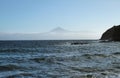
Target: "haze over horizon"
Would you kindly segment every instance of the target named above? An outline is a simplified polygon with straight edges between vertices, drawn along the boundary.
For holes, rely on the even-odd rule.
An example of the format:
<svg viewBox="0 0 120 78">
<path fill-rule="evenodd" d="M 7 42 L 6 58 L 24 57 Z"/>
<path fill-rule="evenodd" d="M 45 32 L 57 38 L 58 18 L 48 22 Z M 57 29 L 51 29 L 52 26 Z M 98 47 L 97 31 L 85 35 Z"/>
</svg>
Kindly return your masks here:
<svg viewBox="0 0 120 78">
<path fill-rule="evenodd" d="M 0 40 L 8 40 L 17 39 L 15 40 L 22 39 L 65 39 L 99 39 L 104 31 L 114 25 L 119 25 L 120 23 L 119 21 L 120 17 L 120 11 L 118 7 L 120 7 L 120 1 L 118 0 L 88 0 L 90 1 L 86 0 L 0 0 Z M 53 29 L 57 27 L 61 27 L 62 29 L 62 31 L 58 29 L 58 31 L 50 33 L 47 33 L 50 31 L 55 30 Z M 58 32 L 63 32 L 59 34 Z M 55 34 L 56 32 L 56 36 Z"/>
<path fill-rule="evenodd" d="M 57 27 L 51 30 L 46 32 L 36 33 L 0 33 L 0 40 L 69 40 L 84 39 L 96 39 L 96 33 L 88 31 L 72 31 L 59 27 Z"/>
</svg>

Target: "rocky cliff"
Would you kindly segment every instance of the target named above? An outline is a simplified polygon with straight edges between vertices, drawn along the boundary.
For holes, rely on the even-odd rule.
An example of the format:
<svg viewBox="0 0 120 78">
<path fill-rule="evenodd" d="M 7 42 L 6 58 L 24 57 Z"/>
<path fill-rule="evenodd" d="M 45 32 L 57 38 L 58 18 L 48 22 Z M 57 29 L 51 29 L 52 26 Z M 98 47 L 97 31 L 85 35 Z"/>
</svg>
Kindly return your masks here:
<svg viewBox="0 0 120 78">
<path fill-rule="evenodd" d="M 107 32 L 104 32 L 101 38 L 101 40 L 105 40 L 114 41 L 120 41 L 120 25 L 116 26 L 114 26 L 106 31 Z"/>
</svg>

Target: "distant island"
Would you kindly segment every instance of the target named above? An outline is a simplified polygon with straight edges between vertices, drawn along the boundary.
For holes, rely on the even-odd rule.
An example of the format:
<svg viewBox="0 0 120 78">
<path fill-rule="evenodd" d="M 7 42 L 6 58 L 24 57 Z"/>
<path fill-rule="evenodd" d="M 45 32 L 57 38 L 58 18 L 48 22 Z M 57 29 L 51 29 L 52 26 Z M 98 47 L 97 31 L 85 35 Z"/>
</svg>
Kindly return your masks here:
<svg viewBox="0 0 120 78">
<path fill-rule="evenodd" d="M 118 26 L 113 26 L 113 27 L 104 32 L 100 40 L 115 41 L 120 41 L 120 25 L 116 25 Z"/>
</svg>

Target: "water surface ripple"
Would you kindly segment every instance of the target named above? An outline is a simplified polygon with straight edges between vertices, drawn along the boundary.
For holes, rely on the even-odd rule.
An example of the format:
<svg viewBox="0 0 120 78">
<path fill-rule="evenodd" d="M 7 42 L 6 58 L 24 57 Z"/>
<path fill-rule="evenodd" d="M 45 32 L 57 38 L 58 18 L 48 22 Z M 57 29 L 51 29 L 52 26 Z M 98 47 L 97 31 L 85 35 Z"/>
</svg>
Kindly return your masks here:
<svg viewBox="0 0 120 78">
<path fill-rule="evenodd" d="M 100 42 L 96 40 L 54 40 L 46 41 L 48 40 L 38 41 L 40 40 L 36 41 L 35 40 L 33 41 L 0 41 L 0 78 L 120 78 L 120 42 Z"/>
</svg>

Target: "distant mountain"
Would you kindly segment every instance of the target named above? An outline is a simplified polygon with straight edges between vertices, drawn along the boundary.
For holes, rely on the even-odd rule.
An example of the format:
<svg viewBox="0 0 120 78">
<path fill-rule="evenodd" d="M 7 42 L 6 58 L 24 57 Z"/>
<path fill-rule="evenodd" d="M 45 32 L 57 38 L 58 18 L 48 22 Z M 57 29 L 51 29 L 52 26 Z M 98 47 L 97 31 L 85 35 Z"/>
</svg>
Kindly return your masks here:
<svg viewBox="0 0 120 78">
<path fill-rule="evenodd" d="M 56 27 L 58 28 L 55 28 L 49 32 L 56 33 L 66 33 L 70 31 L 64 29 L 60 27 Z"/>
</svg>

